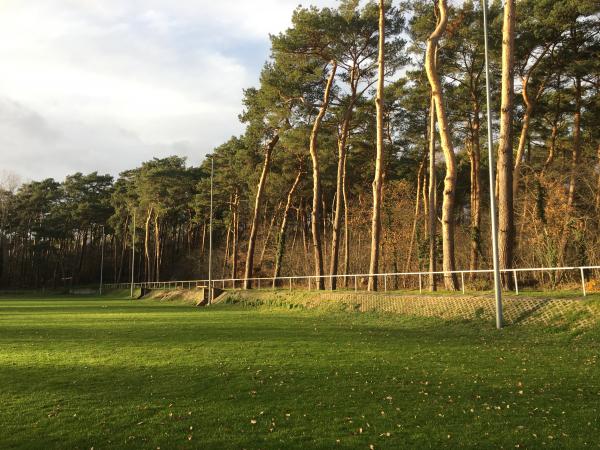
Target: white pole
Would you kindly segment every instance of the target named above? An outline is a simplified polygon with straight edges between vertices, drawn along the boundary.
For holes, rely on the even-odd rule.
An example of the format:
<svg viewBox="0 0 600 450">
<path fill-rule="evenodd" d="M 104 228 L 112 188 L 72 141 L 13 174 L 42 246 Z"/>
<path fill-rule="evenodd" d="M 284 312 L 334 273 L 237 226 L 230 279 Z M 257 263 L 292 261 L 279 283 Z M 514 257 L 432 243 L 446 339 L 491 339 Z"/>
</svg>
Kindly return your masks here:
<svg viewBox="0 0 600 450">
<path fill-rule="evenodd" d="M 496 309 L 496 327 L 500 330 L 503 326 L 502 295 L 501 288 L 498 253 L 496 203 L 494 188 L 495 184 L 493 143 L 492 132 L 491 103 L 490 80 L 488 40 L 488 20 L 487 15 L 488 9 L 487 4 L 487 0 L 482 0 L 484 39 L 485 63 L 486 89 L 486 100 L 487 120 L 488 142 L 489 176 L 490 204 L 491 225 L 494 277 L 494 285 Z"/>
<path fill-rule="evenodd" d="M 100 297 L 102 295 L 103 287 L 103 278 L 104 258 L 104 254 L 105 232 L 105 228 L 103 224 L 101 227 L 102 228 L 101 249 L 101 255 L 100 276 L 100 282 L 99 293 Z"/>
<path fill-rule="evenodd" d="M 211 158 L 211 165 L 210 188 L 210 208 L 209 231 L 209 253 L 208 270 L 209 274 L 208 287 L 209 292 L 208 299 L 208 304 L 210 305 L 213 299 L 212 280 L 212 255 L 213 233 L 213 188 L 214 166 L 214 154 Z"/>
<path fill-rule="evenodd" d="M 584 297 L 587 295 L 586 291 L 585 278 L 584 269 L 582 268 L 580 268 L 580 272 L 581 278 L 583 295 Z"/>
<path fill-rule="evenodd" d="M 136 222 L 136 218 L 135 209 L 133 212 L 133 217 L 132 240 L 132 249 L 131 272 L 131 282 L 130 295 L 132 299 L 134 296 L 134 286 L 135 264 L 135 234 Z"/>
</svg>

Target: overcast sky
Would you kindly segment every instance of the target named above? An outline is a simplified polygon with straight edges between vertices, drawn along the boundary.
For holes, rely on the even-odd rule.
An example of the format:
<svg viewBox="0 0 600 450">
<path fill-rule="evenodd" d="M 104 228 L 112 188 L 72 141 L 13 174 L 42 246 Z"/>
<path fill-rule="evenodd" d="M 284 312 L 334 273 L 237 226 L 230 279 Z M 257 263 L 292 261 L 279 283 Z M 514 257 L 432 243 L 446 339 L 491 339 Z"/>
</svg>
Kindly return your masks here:
<svg viewBox="0 0 600 450">
<path fill-rule="evenodd" d="M 203 155 L 232 135 L 243 131 L 236 117 L 241 110 L 242 89 L 257 84 L 259 71 L 268 55 L 268 34 L 286 29 L 297 0 L 0 0 L 0 172 L 15 172 L 25 180 L 52 177 L 62 179 L 67 173 L 95 171 L 114 174 L 150 158 L 174 154 L 186 156 L 192 164 L 198 164 Z M 302 4 L 335 5 L 337 0 L 303 0 Z"/>
</svg>

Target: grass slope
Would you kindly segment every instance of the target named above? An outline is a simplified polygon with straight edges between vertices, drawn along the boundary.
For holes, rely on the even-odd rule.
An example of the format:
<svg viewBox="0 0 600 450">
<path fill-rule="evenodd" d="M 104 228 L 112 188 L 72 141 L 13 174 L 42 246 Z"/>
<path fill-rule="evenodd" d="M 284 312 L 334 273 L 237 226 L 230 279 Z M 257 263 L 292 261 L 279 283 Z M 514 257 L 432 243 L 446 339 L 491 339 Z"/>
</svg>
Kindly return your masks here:
<svg viewBox="0 0 600 450">
<path fill-rule="evenodd" d="M 181 304 L 111 299 L 68 298 L 4 299 L 0 300 L 0 448 L 328 448 L 487 448 L 543 447 L 554 448 L 597 448 L 600 441 L 600 334 L 597 329 L 578 336 L 565 331 L 513 326 L 498 333 L 489 323 L 451 323 L 438 320 L 312 310 L 294 310 L 224 306 L 200 309 Z"/>
</svg>

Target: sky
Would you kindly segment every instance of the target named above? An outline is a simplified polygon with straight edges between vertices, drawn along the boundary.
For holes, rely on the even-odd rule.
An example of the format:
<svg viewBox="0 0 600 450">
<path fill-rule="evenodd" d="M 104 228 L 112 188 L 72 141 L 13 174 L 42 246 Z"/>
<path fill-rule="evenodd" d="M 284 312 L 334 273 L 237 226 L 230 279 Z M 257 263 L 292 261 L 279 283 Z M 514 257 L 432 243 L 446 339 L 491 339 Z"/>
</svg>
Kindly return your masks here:
<svg viewBox="0 0 600 450">
<path fill-rule="evenodd" d="M 69 173 L 96 171 L 115 175 L 154 157 L 173 155 L 185 156 L 191 164 L 198 164 L 204 155 L 231 136 L 244 131 L 237 118 L 241 110 L 242 89 L 257 85 L 260 70 L 269 54 L 269 33 L 277 33 L 289 26 L 292 11 L 299 3 L 333 7 L 337 0 L 71 0 L 0 0 L 0 175 L 15 174 L 24 181 L 51 177 L 61 180 Z"/>
</svg>

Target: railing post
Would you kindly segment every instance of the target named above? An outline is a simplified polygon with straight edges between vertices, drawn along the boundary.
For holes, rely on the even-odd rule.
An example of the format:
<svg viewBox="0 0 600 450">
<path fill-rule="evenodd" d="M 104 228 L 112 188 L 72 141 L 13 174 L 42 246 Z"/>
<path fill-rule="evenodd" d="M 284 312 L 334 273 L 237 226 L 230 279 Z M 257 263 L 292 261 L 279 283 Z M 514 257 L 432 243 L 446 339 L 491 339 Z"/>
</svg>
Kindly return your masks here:
<svg viewBox="0 0 600 450">
<path fill-rule="evenodd" d="M 584 269 L 582 268 L 580 268 L 581 279 L 582 283 L 582 288 L 584 298 L 587 294 L 586 291 L 585 280 Z"/>
<path fill-rule="evenodd" d="M 461 283 L 463 296 L 465 293 L 465 285 L 464 276 L 464 272 L 461 272 Z"/>
<path fill-rule="evenodd" d="M 421 295 L 422 293 L 422 275 L 423 274 L 419 273 L 419 291 Z"/>
<path fill-rule="evenodd" d="M 258 278 L 258 289 L 262 288 L 261 287 L 261 280 L 262 279 Z"/>
<path fill-rule="evenodd" d="M 289 289 L 291 293 L 292 290 L 292 278 L 290 278 L 289 281 Z"/>
<path fill-rule="evenodd" d="M 357 286 L 357 277 L 355 274 L 354 279 L 354 285 L 355 291 L 356 293 L 358 289 Z"/>
<path fill-rule="evenodd" d="M 384 275 L 384 292 L 387 292 L 387 275 Z"/>
<path fill-rule="evenodd" d="M 519 295 L 519 289 L 518 284 L 517 271 L 515 270 L 513 270 L 513 275 L 515 286 L 515 291 L 516 295 Z"/>
</svg>

